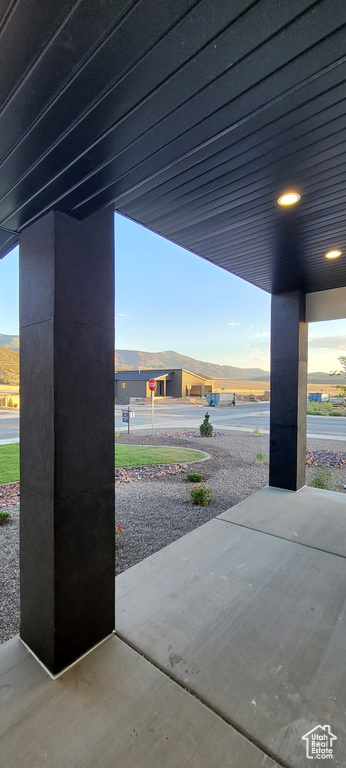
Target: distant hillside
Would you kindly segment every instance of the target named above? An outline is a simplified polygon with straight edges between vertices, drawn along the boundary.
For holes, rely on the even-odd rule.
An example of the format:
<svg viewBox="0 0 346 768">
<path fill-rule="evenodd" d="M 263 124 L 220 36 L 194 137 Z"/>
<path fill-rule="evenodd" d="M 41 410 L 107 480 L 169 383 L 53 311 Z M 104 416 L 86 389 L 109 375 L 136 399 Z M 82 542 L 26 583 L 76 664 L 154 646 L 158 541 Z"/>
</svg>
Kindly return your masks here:
<svg viewBox="0 0 346 768">
<path fill-rule="evenodd" d="M 211 379 L 223 379 L 264 381 L 268 381 L 269 377 L 269 373 L 259 368 L 252 368 L 244 369 L 233 366 L 223 366 L 216 364 L 198 360 L 188 356 L 184 356 L 171 350 L 157 353 L 137 350 L 116 350 L 116 370 L 138 369 L 138 367 L 145 369 L 156 368 L 156 369 L 173 368 L 183 368 L 193 373 L 199 374 Z"/>
<path fill-rule="evenodd" d="M 18 351 L 0 346 L 0 384 L 14 385 L 18 386 L 19 382 L 19 355 Z"/>
<path fill-rule="evenodd" d="M 0 348 L 3 348 L 2 347 L 19 351 L 19 336 L 14 336 L 10 335 L 0 334 Z"/>
<path fill-rule="evenodd" d="M 344 380 L 336 377 L 331 377 L 329 373 L 325 372 L 314 372 L 308 374 L 308 383 L 325 384 L 330 384 L 331 388 L 334 388 L 338 384 L 344 383 Z"/>
<path fill-rule="evenodd" d="M 223 366 L 182 355 L 171 350 L 157 353 L 138 350 L 117 350 L 115 356 L 116 371 L 135 369 L 150 369 L 183 368 L 189 371 L 214 380 L 225 379 L 236 381 L 246 381 L 269 382 L 270 373 L 259 368 L 241 368 L 234 366 Z M 19 337 L 0 334 L 0 384 L 19 385 Z M 340 383 L 340 380 L 334 380 L 327 372 L 315 372 L 308 375 L 308 383 L 313 384 L 331 384 Z"/>
<path fill-rule="evenodd" d="M 116 371 L 142 368 L 145 369 L 183 368 L 193 373 L 199 374 L 211 379 L 228 379 L 238 381 L 259 381 L 268 382 L 270 378 L 270 372 L 259 368 L 241 368 L 233 366 L 223 366 L 195 359 L 191 357 L 184 356 L 171 350 L 162 352 L 149 352 L 138 350 L 116 350 Z M 331 384 L 336 383 L 327 372 L 315 372 L 308 375 L 308 382 L 319 384 Z"/>
</svg>

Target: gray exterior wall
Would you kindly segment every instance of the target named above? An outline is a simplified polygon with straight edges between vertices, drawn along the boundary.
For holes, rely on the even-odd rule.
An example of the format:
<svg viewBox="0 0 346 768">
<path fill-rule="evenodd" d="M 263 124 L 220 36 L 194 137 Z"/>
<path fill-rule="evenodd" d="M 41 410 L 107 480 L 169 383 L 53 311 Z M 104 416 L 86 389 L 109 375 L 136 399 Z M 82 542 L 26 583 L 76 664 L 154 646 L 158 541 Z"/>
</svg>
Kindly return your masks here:
<svg viewBox="0 0 346 768">
<path fill-rule="evenodd" d="M 127 381 L 123 382 L 120 380 L 115 380 L 115 399 L 117 403 L 122 404 L 128 404 L 130 400 L 130 397 L 135 398 L 145 398 L 147 389 L 147 381 Z M 125 388 L 120 387 L 122 383 L 125 383 Z"/>
<path fill-rule="evenodd" d="M 167 396 L 172 397 L 182 397 L 182 371 L 174 369 L 173 373 L 174 373 L 172 381 L 167 381 L 167 387 L 166 392 Z"/>
</svg>

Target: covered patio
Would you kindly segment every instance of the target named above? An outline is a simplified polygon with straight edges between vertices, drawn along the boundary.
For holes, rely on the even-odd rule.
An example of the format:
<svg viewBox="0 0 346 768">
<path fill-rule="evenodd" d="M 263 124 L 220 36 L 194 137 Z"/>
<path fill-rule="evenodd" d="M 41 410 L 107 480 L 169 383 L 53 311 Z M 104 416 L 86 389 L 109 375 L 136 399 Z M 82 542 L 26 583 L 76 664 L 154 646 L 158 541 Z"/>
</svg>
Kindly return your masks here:
<svg viewBox="0 0 346 768">
<path fill-rule="evenodd" d="M 328 724 L 337 738 L 332 745 L 340 766 L 345 764 L 345 703 L 343 695 L 344 496 L 305 490 L 307 347 L 308 322 L 345 317 L 346 296 L 345 151 L 346 131 L 344 94 L 346 6 L 338 0 L 235 0 L 181 0 L 166 4 L 152 0 L 34 2 L 5 0 L 0 11 L 1 108 L 0 117 L 0 258 L 20 244 L 21 453 L 21 634 L 0 647 L 2 751 L 6 766 L 150 765 L 209 766 L 301 766 L 306 758 L 302 736 L 315 727 Z M 114 601 L 114 209 L 272 294 L 270 487 L 120 576 L 116 618 Z M 277 201 L 284 192 L 295 192 L 296 205 L 281 207 Z"/>
<path fill-rule="evenodd" d="M 16 637 L 1 646 L 0 662 L 3 703 L 0 725 L 3 764 L 8 768 L 24 765 L 28 768 L 120 765 L 124 768 L 156 765 L 205 768 L 215 765 L 252 768 L 281 766 L 301 768 L 307 758 L 303 736 L 317 724 L 329 724 L 337 739 L 333 746 L 335 764 L 346 766 L 346 693 L 344 664 L 346 552 L 345 496 L 307 487 L 297 493 L 268 487 L 116 577 L 117 607 L 116 633 L 53 681 Z"/>
</svg>

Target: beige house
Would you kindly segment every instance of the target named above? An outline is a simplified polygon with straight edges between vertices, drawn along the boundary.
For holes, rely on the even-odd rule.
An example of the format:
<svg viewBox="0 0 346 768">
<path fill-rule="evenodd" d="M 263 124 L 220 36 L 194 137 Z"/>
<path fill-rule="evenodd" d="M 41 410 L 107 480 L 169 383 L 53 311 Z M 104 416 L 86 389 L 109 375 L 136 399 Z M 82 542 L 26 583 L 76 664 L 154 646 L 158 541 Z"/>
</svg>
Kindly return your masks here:
<svg viewBox="0 0 346 768">
<path fill-rule="evenodd" d="M 3 407 L 7 407 L 10 402 L 10 406 L 19 407 L 20 401 L 20 397 L 18 391 L 13 392 L 5 391 L 7 392 L 0 391 L 0 406 Z"/>
<path fill-rule="evenodd" d="M 149 380 L 153 377 L 157 383 L 155 397 L 173 397 L 178 398 L 191 396 L 192 397 L 203 397 L 209 392 L 213 392 L 214 382 L 206 377 L 192 373 L 183 369 L 154 369 L 141 371 L 135 370 L 125 371 L 121 371 L 115 374 L 115 401 L 119 404 L 126 404 L 130 402 L 130 398 L 143 398 L 150 397 Z"/>
</svg>

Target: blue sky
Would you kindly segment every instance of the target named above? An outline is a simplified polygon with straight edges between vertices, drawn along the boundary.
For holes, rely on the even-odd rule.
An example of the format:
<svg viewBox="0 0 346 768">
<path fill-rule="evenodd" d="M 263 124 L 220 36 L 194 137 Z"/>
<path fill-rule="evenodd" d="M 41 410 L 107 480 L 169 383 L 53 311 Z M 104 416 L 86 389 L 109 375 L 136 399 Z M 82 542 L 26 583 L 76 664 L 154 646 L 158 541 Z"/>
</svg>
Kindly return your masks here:
<svg viewBox="0 0 346 768">
<path fill-rule="evenodd" d="M 115 237 L 116 247 L 116 345 L 118 349 L 139 349 L 157 352 L 171 349 L 186 355 L 215 363 L 269 369 L 270 335 L 270 295 L 162 238 L 121 216 L 116 215 Z M 338 367 L 337 355 L 346 354 L 346 320 L 323 323 L 309 325 L 309 371 L 332 370 Z M 0 261 L 0 333 L 18 334 L 18 248 Z"/>
<path fill-rule="evenodd" d="M 116 216 L 116 325 L 117 347 L 161 351 L 173 349 L 179 353 L 215 363 L 237 365 L 241 367 L 269 367 L 269 336 L 270 296 L 240 279 L 124 218 Z"/>
</svg>

